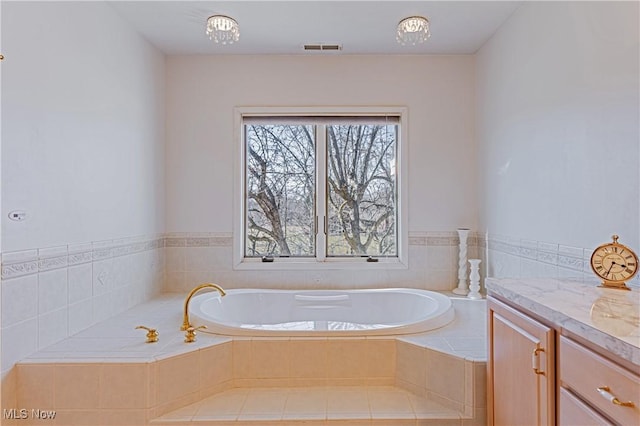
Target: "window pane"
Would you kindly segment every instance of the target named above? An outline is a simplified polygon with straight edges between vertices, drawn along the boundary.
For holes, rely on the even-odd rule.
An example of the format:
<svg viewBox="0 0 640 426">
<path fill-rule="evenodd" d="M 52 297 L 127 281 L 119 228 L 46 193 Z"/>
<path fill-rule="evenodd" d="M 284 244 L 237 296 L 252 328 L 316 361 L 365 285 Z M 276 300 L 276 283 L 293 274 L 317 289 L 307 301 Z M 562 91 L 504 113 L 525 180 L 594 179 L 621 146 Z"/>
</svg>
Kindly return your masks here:
<svg viewBox="0 0 640 426">
<path fill-rule="evenodd" d="M 332 125 L 327 127 L 328 232 L 327 239 L 327 256 L 338 256 L 369 255 L 374 256 L 397 256 L 396 203 L 396 125 Z"/>
<path fill-rule="evenodd" d="M 269 125 L 245 125 L 246 157 L 246 209 L 245 256 L 315 256 L 315 251 L 315 130 L 313 125 Z"/>
</svg>

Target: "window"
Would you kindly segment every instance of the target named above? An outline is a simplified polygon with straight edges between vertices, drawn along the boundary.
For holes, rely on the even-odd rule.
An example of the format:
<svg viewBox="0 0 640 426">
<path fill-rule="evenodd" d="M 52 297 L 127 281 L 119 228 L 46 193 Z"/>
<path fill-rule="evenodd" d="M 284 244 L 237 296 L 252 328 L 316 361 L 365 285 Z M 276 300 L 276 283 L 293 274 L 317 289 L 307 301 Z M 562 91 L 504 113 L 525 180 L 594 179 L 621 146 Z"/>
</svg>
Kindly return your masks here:
<svg viewBox="0 0 640 426">
<path fill-rule="evenodd" d="M 240 199 L 239 263 L 284 263 L 308 262 L 320 263 L 376 262 L 399 263 L 404 253 L 401 221 L 400 160 L 401 144 L 401 116 L 400 112 L 331 114 L 278 114 L 239 112 L 241 154 Z"/>
</svg>

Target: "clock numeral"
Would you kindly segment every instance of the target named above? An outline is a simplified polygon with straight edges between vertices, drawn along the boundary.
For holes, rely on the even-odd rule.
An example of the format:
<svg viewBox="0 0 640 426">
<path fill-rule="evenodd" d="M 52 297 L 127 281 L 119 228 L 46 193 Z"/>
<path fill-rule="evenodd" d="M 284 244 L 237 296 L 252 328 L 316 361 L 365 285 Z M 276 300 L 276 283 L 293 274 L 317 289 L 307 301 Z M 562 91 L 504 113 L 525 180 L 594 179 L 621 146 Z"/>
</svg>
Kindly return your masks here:
<svg viewBox="0 0 640 426">
<path fill-rule="evenodd" d="M 633 273 L 633 270 L 629 268 L 626 268 L 625 271 L 626 273 L 631 274 Z"/>
<path fill-rule="evenodd" d="M 628 262 L 627 265 L 629 266 L 633 266 L 633 267 L 637 265 L 633 262 Z"/>
<path fill-rule="evenodd" d="M 601 265 L 597 266 L 596 265 L 596 269 L 599 271 L 603 270 L 605 268 Z"/>
<path fill-rule="evenodd" d="M 632 255 L 628 255 L 624 257 L 627 259 L 633 259 L 633 256 Z"/>
<path fill-rule="evenodd" d="M 618 253 L 618 247 L 613 247 L 613 251 L 616 253 Z"/>
<path fill-rule="evenodd" d="M 594 264 L 602 264 L 602 259 L 594 259 Z"/>
<path fill-rule="evenodd" d="M 618 275 L 615 273 L 613 273 L 612 276 L 612 280 L 618 280 Z"/>
</svg>

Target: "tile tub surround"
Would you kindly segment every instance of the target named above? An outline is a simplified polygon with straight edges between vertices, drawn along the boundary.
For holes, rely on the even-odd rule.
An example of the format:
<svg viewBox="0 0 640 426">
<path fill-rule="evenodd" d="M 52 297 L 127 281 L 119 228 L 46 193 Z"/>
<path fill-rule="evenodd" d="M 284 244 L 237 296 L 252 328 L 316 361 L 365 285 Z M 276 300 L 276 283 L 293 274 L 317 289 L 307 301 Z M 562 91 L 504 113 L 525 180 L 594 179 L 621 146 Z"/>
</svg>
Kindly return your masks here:
<svg viewBox="0 0 640 426">
<path fill-rule="evenodd" d="M 77 333 L 95 324 L 149 299 L 160 292 L 164 271 L 163 236 L 146 236 L 13 252 L 2 253 L 2 280 L 0 284 L 2 295 L 1 323 L 2 355 L 2 406 L 15 406 L 15 379 L 14 364 L 28 355 Z"/>
<path fill-rule="evenodd" d="M 488 293 L 504 299 L 509 300 L 539 317 L 543 318 L 571 335 L 589 342 L 599 347 L 610 356 L 615 356 L 631 368 L 639 369 L 640 365 L 640 289 L 636 288 L 630 291 L 600 288 L 596 279 L 586 283 L 580 280 L 540 279 L 486 279 Z"/>
<path fill-rule="evenodd" d="M 238 339 L 201 333 L 194 344 L 183 344 L 183 332 L 178 331 L 184 294 L 165 294 L 40 351 L 17 364 L 18 406 L 52 407 L 67 424 L 89 424 L 106 419 L 140 419 L 143 424 L 161 416 L 180 415 L 182 407 L 197 404 L 215 395 L 224 398 L 230 391 L 246 389 L 248 393 L 271 389 L 290 395 L 297 395 L 299 389 L 322 392 L 339 387 L 368 397 L 370 401 L 382 392 L 391 392 L 403 401 L 411 395 L 441 411 L 453 416 L 451 424 L 475 421 L 482 425 L 485 408 L 483 368 L 486 362 L 485 301 L 453 300 L 458 317 L 452 324 L 432 332 L 395 338 L 353 338 Z M 140 324 L 158 328 L 161 341 L 153 344 L 144 343 L 144 332 L 133 328 Z M 369 422 L 381 413 L 374 408 L 361 415 L 360 421 Z M 408 424 L 420 424 L 415 409 L 406 412 Z M 425 371 L 425 375 L 415 379 L 414 369 Z M 431 374 L 426 374 L 426 364 L 435 369 Z M 318 420 L 322 425 L 329 417 Z M 422 418 L 433 414 L 421 413 Z"/>
<path fill-rule="evenodd" d="M 271 271 L 257 270 L 233 270 L 233 235 L 229 233 L 170 233 L 165 235 L 165 247 L 166 259 L 164 292 L 188 292 L 195 283 L 204 282 L 214 282 L 222 284 L 226 288 L 247 288 L 282 289 L 315 288 L 327 289 L 342 288 L 348 283 L 349 289 L 366 288 L 388 288 L 391 282 L 393 287 L 405 287 L 439 291 L 451 290 L 457 285 L 458 262 L 458 237 L 455 231 L 409 232 L 408 261 L 409 265 L 408 269 L 370 270 L 363 269 L 355 270 L 276 270 Z M 468 240 L 468 257 L 484 256 L 485 249 L 482 236 L 472 231 Z"/>
<path fill-rule="evenodd" d="M 486 247 L 487 266 L 488 272 L 486 276 L 496 278 L 543 278 L 592 280 L 594 276 L 590 266 L 590 258 L 594 248 L 585 248 L 569 246 L 556 243 L 537 241 L 490 234 L 480 245 Z M 640 288 L 640 274 L 631 280 L 629 284 Z"/>
</svg>

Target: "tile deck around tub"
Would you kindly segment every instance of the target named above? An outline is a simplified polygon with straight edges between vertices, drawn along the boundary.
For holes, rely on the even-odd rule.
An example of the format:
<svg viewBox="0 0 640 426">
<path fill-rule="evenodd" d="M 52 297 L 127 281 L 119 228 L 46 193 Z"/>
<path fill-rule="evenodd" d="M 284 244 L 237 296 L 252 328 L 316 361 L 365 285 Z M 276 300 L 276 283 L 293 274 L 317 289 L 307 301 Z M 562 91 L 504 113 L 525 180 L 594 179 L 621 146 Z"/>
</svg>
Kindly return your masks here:
<svg viewBox="0 0 640 426">
<path fill-rule="evenodd" d="M 20 363 L 41 362 L 97 362 L 108 363 L 131 362 L 151 362 L 231 341 L 231 337 L 199 333 L 196 342 L 189 344 L 184 344 L 184 332 L 178 330 L 182 322 L 184 294 L 166 293 L 116 316 L 96 324 L 76 334 L 43 349 L 20 361 Z M 486 361 L 486 302 L 482 300 L 471 300 L 463 298 L 451 298 L 457 315 L 453 322 L 444 327 L 424 333 L 395 336 L 396 339 L 418 346 L 431 349 L 464 359 L 477 362 Z M 151 344 L 145 343 L 145 330 L 135 329 L 138 324 L 157 329 L 159 333 L 159 341 Z M 293 340 L 298 338 L 274 337 L 273 340 Z M 391 338 L 388 336 L 371 336 L 373 338 Z M 330 339 L 325 336 L 317 339 Z M 250 339 L 244 336 L 242 340 Z"/>
<path fill-rule="evenodd" d="M 427 399 L 419 397 L 403 389 L 390 386 L 349 387 L 345 386 L 330 387 L 282 388 L 235 388 L 217 394 L 154 419 L 151 424 L 155 426 L 172 426 L 185 424 L 225 424 L 233 422 L 232 425 L 269 424 L 287 425 L 304 424 L 344 424 L 391 425 L 461 424 L 460 413 Z"/>
<path fill-rule="evenodd" d="M 424 333 L 398 336 L 336 337 L 227 337 L 199 332 L 195 343 L 184 344 L 184 332 L 180 331 L 184 294 L 165 294 L 50 346 L 19 362 L 17 366 L 22 383 L 18 388 L 19 400 L 28 406 L 41 404 L 42 396 L 52 399 L 48 404 L 58 411 L 61 423 L 86 426 L 119 416 L 137 415 L 136 425 L 144 424 L 182 426 L 198 424 L 233 425 L 268 425 L 287 426 L 307 424 L 339 426 L 483 425 L 486 412 L 484 367 L 486 362 L 486 302 L 461 299 L 453 299 L 456 317 L 450 325 Z M 145 344 L 146 330 L 135 329 L 139 325 L 157 328 L 160 341 Z M 75 417 L 82 413 L 91 413 L 93 422 Z M 46 377 L 45 385 L 36 379 Z"/>
</svg>

